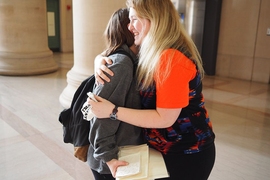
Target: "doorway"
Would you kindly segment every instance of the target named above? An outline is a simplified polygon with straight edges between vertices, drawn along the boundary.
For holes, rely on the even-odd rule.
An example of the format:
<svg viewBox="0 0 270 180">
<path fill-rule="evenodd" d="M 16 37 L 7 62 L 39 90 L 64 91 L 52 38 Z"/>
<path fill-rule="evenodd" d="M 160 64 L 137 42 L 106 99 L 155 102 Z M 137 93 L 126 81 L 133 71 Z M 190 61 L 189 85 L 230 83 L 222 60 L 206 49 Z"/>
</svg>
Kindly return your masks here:
<svg viewBox="0 0 270 180">
<path fill-rule="evenodd" d="M 47 14 L 48 38 L 48 45 L 50 49 L 54 52 L 59 52 L 60 50 L 60 25 L 59 6 L 59 0 L 47 0 Z"/>
</svg>

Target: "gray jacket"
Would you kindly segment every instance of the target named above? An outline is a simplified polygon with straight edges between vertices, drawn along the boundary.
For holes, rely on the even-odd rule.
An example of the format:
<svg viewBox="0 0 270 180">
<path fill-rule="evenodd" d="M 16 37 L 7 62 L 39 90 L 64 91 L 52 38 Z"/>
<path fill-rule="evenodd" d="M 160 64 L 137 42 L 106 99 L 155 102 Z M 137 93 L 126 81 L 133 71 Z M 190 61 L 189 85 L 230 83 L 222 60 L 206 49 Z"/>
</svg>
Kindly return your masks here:
<svg viewBox="0 0 270 180">
<path fill-rule="evenodd" d="M 93 118 L 90 122 L 90 129 L 89 138 L 90 144 L 88 152 L 87 163 L 89 164 L 90 168 L 102 174 L 111 174 L 111 173 L 106 163 L 112 159 L 117 159 L 118 149 L 119 146 L 130 145 L 135 145 L 143 143 L 142 129 L 126 123 L 122 122 L 118 120 L 102 119 Z M 134 69 L 134 65 L 132 61 L 128 56 L 121 54 L 114 54 L 108 57 L 112 58 L 113 64 L 108 67 L 114 72 L 114 76 L 112 77 L 110 82 L 103 85 L 98 85 L 94 88 L 93 93 L 98 95 L 104 98 L 121 107 L 126 107 L 140 109 L 141 105 L 139 92 L 137 90 L 136 86 L 136 82 Z M 129 48 L 125 45 L 121 47 L 132 56 L 135 62 L 137 62 L 137 58 Z"/>
</svg>

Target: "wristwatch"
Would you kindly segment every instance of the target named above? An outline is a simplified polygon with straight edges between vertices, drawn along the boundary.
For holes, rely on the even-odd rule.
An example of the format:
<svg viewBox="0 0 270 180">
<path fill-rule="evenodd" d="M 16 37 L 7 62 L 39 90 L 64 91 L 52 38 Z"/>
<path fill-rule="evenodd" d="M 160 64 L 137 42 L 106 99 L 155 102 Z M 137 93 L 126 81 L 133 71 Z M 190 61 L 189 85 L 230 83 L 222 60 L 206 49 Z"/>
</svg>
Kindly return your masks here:
<svg viewBox="0 0 270 180">
<path fill-rule="evenodd" d="M 117 120 L 117 118 L 118 106 L 115 105 L 115 106 L 111 114 L 110 115 L 110 119 L 113 120 Z"/>
</svg>

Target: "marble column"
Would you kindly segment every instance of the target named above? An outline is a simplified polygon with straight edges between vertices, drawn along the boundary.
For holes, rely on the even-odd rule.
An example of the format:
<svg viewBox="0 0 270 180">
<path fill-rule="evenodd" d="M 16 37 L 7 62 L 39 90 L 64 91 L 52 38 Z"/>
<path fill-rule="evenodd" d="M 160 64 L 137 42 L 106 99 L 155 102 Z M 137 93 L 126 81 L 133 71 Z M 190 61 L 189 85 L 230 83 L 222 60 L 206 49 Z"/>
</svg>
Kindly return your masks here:
<svg viewBox="0 0 270 180">
<path fill-rule="evenodd" d="M 0 75 L 33 75 L 49 73 L 57 70 L 58 66 L 54 60 L 52 51 L 48 48 L 47 25 L 47 21 L 46 0 L 29 0 L 25 1 L 19 0 L 1 0 L 0 5 L 0 71 Z"/>
<path fill-rule="evenodd" d="M 74 94 L 76 90 L 82 81 L 88 77 L 93 74 L 94 66 L 94 59 L 96 55 L 100 53 L 104 50 L 104 46 L 103 33 L 106 27 L 108 21 L 113 12 L 119 8 L 126 7 L 125 4 L 126 0 L 73 0 L 73 24 L 74 60 L 74 64 L 70 71 L 67 74 L 67 87 L 63 91 L 59 98 L 61 105 L 65 108 L 69 107 Z"/>
</svg>

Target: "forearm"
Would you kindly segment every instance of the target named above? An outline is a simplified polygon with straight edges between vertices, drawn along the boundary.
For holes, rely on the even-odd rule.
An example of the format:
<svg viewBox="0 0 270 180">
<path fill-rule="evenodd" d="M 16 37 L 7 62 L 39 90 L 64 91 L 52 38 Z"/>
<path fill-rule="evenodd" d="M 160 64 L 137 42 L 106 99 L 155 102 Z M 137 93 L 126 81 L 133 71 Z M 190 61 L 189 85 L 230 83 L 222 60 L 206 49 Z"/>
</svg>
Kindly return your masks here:
<svg viewBox="0 0 270 180">
<path fill-rule="evenodd" d="M 171 126 L 176 120 L 181 111 L 181 109 L 163 109 L 161 108 L 149 110 L 140 110 L 121 107 L 120 107 L 118 108 L 117 119 L 118 119 L 122 121 L 139 127 L 150 128 L 166 128 Z"/>
<path fill-rule="evenodd" d="M 139 127 L 148 128 L 165 128 L 169 127 L 174 124 L 174 123 L 180 114 L 182 108 L 159 108 L 148 110 L 144 109 L 142 110 L 126 108 L 122 107 L 118 107 L 117 118 L 119 120 Z M 103 118 L 108 118 L 114 108 L 115 105 L 113 104 L 109 101 L 99 96 L 95 96 L 95 98 L 99 101 L 97 102 L 96 102 L 90 99 L 88 99 L 88 103 L 92 106 L 92 112 L 94 113 L 96 117 Z"/>
</svg>

